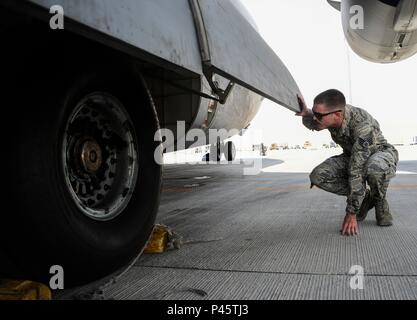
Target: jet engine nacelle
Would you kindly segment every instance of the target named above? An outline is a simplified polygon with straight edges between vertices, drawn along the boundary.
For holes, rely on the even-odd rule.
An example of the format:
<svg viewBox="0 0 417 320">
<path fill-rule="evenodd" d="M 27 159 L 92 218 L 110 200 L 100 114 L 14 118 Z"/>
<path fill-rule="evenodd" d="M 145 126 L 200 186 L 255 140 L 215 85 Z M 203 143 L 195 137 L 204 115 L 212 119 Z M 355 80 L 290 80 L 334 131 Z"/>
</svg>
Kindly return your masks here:
<svg viewBox="0 0 417 320">
<path fill-rule="evenodd" d="M 391 63 L 403 60 L 413 55 L 417 52 L 417 0 L 341 0 L 341 8 L 342 23 L 345 36 L 350 46 L 354 52 L 363 58 L 372 62 L 387 63 Z"/>
</svg>

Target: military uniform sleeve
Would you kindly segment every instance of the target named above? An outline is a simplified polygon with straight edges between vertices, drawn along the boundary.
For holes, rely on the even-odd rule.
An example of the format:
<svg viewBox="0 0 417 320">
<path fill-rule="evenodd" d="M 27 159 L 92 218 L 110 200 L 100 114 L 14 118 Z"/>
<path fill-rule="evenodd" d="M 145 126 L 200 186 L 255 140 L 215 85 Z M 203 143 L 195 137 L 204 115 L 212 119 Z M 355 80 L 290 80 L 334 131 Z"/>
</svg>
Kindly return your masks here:
<svg viewBox="0 0 417 320">
<path fill-rule="evenodd" d="M 315 128 L 313 120 L 313 116 L 311 115 L 312 116 L 308 115 L 310 116 L 306 116 L 302 118 L 303 125 L 309 129 L 311 130 L 315 130 Z"/>
<path fill-rule="evenodd" d="M 357 126 L 353 131 L 353 137 L 354 141 L 349 164 L 349 192 L 347 202 L 346 212 L 356 214 L 358 213 L 365 195 L 365 188 L 364 171 L 366 168 L 366 164 L 372 153 L 372 149 L 374 148 L 375 140 L 373 127 L 370 123 L 365 121 L 357 125 Z"/>
</svg>

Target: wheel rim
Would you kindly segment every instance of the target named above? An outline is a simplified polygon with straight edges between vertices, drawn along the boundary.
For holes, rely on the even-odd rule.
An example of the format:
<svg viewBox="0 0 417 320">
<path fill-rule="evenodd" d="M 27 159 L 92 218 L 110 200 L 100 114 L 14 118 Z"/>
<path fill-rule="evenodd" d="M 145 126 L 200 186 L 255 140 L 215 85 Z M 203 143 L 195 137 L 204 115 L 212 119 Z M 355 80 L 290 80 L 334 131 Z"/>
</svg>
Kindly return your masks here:
<svg viewBox="0 0 417 320">
<path fill-rule="evenodd" d="M 138 155 L 135 131 L 129 115 L 121 102 L 113 96 L 100 92 L 95 92 L 84 97 L 77 105 L 68 119 L 63 137 L 62 160 L 67 189 L 78 208 L 87 216 L 95 220 L 107 221 L 115 218 L 125 209 L 129 202 L 136 185 L 138 173 Z"/>
</svg>

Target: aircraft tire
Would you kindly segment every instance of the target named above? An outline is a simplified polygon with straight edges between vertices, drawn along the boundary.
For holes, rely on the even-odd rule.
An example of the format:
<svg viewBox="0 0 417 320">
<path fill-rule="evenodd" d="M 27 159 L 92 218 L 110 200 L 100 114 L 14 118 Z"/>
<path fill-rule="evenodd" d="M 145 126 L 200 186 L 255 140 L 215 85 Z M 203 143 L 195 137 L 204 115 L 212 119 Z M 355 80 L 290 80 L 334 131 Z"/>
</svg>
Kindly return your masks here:
<svg viewBox="0 0 417 320">
<path fill-rule="evenodd" d="M 53 275 L 50 271 L 51 266 L 58 265 L 63 268 L 65 288 L 84 284 L 101 278 L 121 268 L 137 256 L 143 248 L 152 231 L 158 209 L 161 189 L 162 166 L 154 160 L 154 153 L 160 142 L 154 142 L 154 135 L 159 126 L 152 99 L 143 81 L 124 81 L 130 76 L 117 71 L 83 74 L 74 77 L 69 86 L 52 81 L 49 87 L 36 84 L 17 99 L 21 108 L 26 107 L 18 116 L 17 131 L 10 154 L 12 178 L 11 186 L 13 206 L 2 217 L 2 249 L 27 279 L 48 283 Z"/>
<path fill-rule="evenodd" d="M 220 142 L 215 144 L 211 144 L 210 147 L 210 160 L 213 161 L 218 162 L 221 160 L 222 150 Z"/>
<path fill-rule="evenodd" d="M 236 149 L 234 143 L 232 141 L 228 141 L 225 145 L 225 151 L 226 149 L 225 156 L 227 161 L 234 161 L 236 156 Z"/>
</svg>

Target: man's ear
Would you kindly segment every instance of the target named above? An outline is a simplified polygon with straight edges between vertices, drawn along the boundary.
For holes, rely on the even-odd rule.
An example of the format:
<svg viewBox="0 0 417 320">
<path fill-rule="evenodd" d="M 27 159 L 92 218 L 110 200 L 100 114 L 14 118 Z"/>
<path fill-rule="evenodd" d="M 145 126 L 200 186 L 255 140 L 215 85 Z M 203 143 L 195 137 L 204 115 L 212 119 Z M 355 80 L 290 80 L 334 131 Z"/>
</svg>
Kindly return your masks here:
<svg viewBox="0 0 417 320">
<path fill-rule="evenodd" d="M 337 112 L 336 114 L 339 119 L 343 119 L 343 115 L 344 115 L 343 111 L 339 111 L 341 112 Z"/>
</svg>

